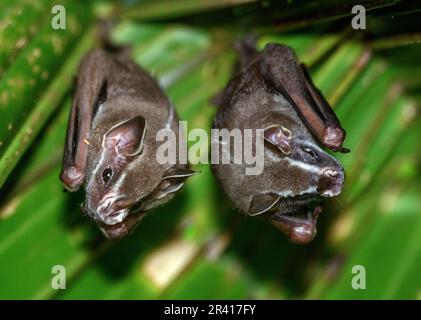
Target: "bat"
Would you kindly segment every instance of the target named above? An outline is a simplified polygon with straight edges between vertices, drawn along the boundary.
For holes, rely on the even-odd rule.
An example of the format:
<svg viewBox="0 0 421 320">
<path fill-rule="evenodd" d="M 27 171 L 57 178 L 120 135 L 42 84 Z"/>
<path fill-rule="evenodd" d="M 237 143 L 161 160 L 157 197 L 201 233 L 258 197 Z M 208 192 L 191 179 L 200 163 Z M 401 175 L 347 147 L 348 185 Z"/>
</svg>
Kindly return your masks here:
<svg viewBox="0 0 421 320">
<path fill-rule="evenodd" d="M 105 236 L 112 239 L 124 237 L 131 232 L 142 219 L 146 212 L 170 200 L 183 186 L 186 179 L 196 173 L 185 164 L 160 164 L 156 158 L 157 143 L 155 139 L 158 130 L 165 128 L 170 129 L 178 135 L 178 120 L 174 108 L 154 78 L 131 61 L 127 53 L 109 52 L 102 49 L 95 49 L 84 56 L 80 64 L 76 78 L 72 106 L 69 118 L 60 178 L 67 190 L 72 192 L 77 190 L 84 184 L 86 198 L 81 207 L 83 212 L 95 221 Z"/>
<path fill-rule="evenodd" d="M 324 150 L 324 147 L 333 151 L 348 152 L 343 146 L 345 132 L 335 114 L 319 90 L 314 86 L 304 65 L 299 62 L 293 50 L 287 46 L 273 43 L 269 44 L 260 52 L 255 48 L 255 39 L 248 37 L 235 44 L 239 57 L 233 76 L 222 93 L 217 96 L 214 101 L 218 108 L 213 124 L 214 129 L 263 129 L 264 141 L 264 171 L 259 175 L 245 175 L 245 164 L 212 164 L 212 171 L 222 188 L 234 205 L 249 216 L 261 216 L 287 235 L 291 242 L 302 244 L 312 241 L 316 233 L 317 218 L 322 211 L 321 199 L 339 195 L 345 180 L 345 173 L 341 164 Z M 221 142 L 213 138 L 212 144 L 217 147 Z"/>
</svg>

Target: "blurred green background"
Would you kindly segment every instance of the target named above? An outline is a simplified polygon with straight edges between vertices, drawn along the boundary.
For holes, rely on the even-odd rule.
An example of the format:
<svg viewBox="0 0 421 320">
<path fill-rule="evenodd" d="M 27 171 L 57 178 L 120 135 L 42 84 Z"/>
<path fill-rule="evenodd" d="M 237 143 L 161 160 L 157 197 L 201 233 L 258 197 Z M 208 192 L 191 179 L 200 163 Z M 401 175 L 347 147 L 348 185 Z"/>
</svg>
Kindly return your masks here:
<svg viewBox="0 0 421 320">
<path fill-rule="evenodd" d="M 7 299 L 244 299 L 421 299 L 421 182 L 420 178 L 421 134 L 420 104 L 421 100 L 421 5 L 415 1 L 314 1 L 192 0 L 168 1 L 60 1 L 66 10 L 66 30 L 52 30 L 51 25 L 53 1 L 2 0 L 0 4 L 0 298 Z M 314 81 L 334 108 L 347 132 L 346 146 L 352 150 L 351 154 L 337 155 L 347 171 L 347 182 L 340 198 L 329 202 L 319 221 L 318 235 L 312 244 L 304 246 L 293 245 L 273 227 L 257 219 L 248 218 L 235 211 L 219 189 L 207 166 L 198 166 L 202 173 L 190 179 L 182 193 L 174 200 L 149 214 L 131 236 L 119 241 L 108 241 L 79 210 L 84 192 L 65 193 L 58 179 L 74 74 L 81 57 L 87 50 L 98 45 L 96 31 L 99 19 L 113 19 L 112 37 L 115 43 L 132 45 L 134 60 L 156 76 L 174 103 L 181 118 L 187 120 L 190 128 L 209 128 L 216 110 L 208 100 L 223 87 L 230 77 L 235 57 L 232 45 L 234 40 L 249 32 L 259 35 L 261 48 L 268 42 L 284 43 L 294 48 L 302 61 L 308 65 Z M 353 30 L 351 9 L 354 4 L 363 4 L 367 10 L 367 30 Z M 66 269 L 66 290 L 54 290 L 51 285 L 53 265 L 63 265 Z M 366 267 L 366 290 L 353 290 L 351 284 L 353 265 Z"/>
</svg>

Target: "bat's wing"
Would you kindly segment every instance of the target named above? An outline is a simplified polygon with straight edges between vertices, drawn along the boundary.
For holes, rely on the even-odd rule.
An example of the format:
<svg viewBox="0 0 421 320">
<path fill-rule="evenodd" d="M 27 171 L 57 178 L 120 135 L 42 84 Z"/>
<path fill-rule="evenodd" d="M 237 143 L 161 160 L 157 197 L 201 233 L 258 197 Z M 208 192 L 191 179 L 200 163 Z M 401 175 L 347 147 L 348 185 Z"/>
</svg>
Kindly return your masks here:
<svg viewBox="0 0 421 320">
<path fill-rule="evenodd" d="M 260 68 L 263 77 L 270 86 L 285 97 L 292 105 L 306 125 L 324 146 L 334 151 L 338 151 L 347 152 L 348 150 L 342 147 L 343 142 L 345 138 L 345 132 L 335 114 L 325 99 L 312 82 L 304 65 L 298 63 L 296 56 L 291 49 L 285 46 L 274 44 L 268 44 L 261 55 Z"/>
<path fill-rule="evenodd" d="M 70 116 L 69 118 L 61 173 L 60 178 L 69 191 L 74 191 L 78 189 L 84 181 L 86 174 L 87 157 L 89 144 L 89 136 L 91 129 L 92 121 L 98 106 L 106 100 L 107 84 L 107 66 L 110 58 L 103 50 L 96 50 L 87 54 L 83 59 L 79 67 Z"/>
</svg>

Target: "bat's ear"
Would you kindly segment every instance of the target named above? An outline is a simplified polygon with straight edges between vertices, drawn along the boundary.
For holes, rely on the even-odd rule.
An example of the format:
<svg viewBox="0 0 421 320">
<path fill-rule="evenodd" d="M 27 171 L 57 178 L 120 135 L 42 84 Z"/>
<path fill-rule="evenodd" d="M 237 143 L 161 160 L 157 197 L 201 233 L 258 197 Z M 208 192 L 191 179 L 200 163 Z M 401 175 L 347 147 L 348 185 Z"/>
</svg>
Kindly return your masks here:
<svg viewBox="0 0 421 320">
<path fill-rule="evenodd" d="M 278 202 L 280 198 L 280 196 L 275 194 L 260 194 L 262 195 L 257 195 L 253 197 L 249 206 L 248 211 L 248 215 L 253 216 L 259 215 L 271 210 L 271 209 L 276 208 L 275 207 Z"/>
<path fill-rule="evenodd" d="M 126 156 L 134 156 L 138 154 L 142 151 L 144 139 L 146 131 L 146 120 L 141 116 L 137 116 L 125 121 L 124 121 L 111 128 L 104 136 L 103 143 L 103 147 L 107 149 L 112 150 L 119 154 L 123 154 Z"/>
<path fill-rule="evenodd" d="M 285 155 L 290 155 L 292 150 L 291 146 L 292 132 L 287 128 L 283 126 L 277 125 L 272 126 L 268 127 L 264 130 L 264 139 L 270 143 L 275 146 Z"/>
<path fill-rule="evenodd" d="M 184 180 L 190 177 L 199 173 L 201 171 L 194 171 L 187 168 L 170 168 L 165 172 L 162 180 L 167 179 L 180 179 Z"/>
<path fill-rule="evenodd" d="M 197 174 L 200 172 L 191 170 L 187 168 L 171 168 L 165 172 L 160 184 L 153 194 L 154 200 L 158 200 L 164 198 L 168 195 L 176 192 L 182 188 L 187 178 Z"/>
</svg>

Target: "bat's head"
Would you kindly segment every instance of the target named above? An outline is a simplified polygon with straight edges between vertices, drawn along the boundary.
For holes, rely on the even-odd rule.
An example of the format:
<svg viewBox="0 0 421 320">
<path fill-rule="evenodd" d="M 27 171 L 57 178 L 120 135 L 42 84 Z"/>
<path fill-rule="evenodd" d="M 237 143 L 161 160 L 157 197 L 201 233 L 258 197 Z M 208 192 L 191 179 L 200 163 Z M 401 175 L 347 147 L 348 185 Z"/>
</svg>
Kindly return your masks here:
<svg viewBox="0 0 421 320">
<path fill-rule="evenodd" d="M 137 202 L 137 198 L 136 193 L 127 191 L 128 185 L 139 190 L 143 187 L 142 185 L 134 186 L 128 183 L 130 170 L 130 166 L 140 157 L 142 157 L 144 140 L 146 131 L 146 119 L 140 116 L 138 116 L 112 126 L 102 137 L 101 145 L 93 146 L 90 153 L 89 164 L 93 167 L 88 170 L 91 174 L 87 178 L 85 189 L 86 189 L 86 200 L 83 206 L 83 210 L 92 218 L 97 222 L 107 237 L 111 237 L 122 236 L 130 231 L 137 223 L 141 218 L 141 214 L 134 209 Z"/>
<path fill-rule="evenodd" d="M 188 169 L 180 172 L 181 168 L 165 167 L 159 164 L 156 159 L 156 144 L 153 130 L 148 131 L 146 118 L 140 116 L 136 116 L 128 120 L 120 122 L 112 126 L 102 136 L 102 142 L 96 146 L 91 146 L 89 155 L 88 168 L 89 174 L 85 183 L 86 199 L 82 208 L 85 213 L 96 221 L 106 237 L 111 238 L 120 238 L 131 232 L 143 217 L 146 211 L 169 200 L 174 192 L 181 188 L 186 177 L 192 174 Z"/>
<path fill-rule="evenodd" d="M 264 134 L 264 138 L 267 143 L 267 149 L 271 152 L 274 159 L 279 159 L 279 163 L 283 168 L 282 173 L 290 177 L 288 181 L 288 187 L 285 191 L 286 195 L 296 196 L 309 195 L 318 195 L 322 197 L 330 197 L 337 196 L 341 191 L 342 186 L 344 182 L 344 170 L 338 161 L 318 146 L 316 142 L 307 135 L 298 134 L 294 136 L 293 131 L 282 125 L 274 125 L 265 129 Z"/>
<path fill-rule="evenodd" d="M 333 197 L 340 194 L 345 179 L 344 170 L 340 163 L 333 157 L 321 148 L 317 144 L 308 131 L 300 125 L 294 126 L 274 124 L 269 126 L 264 130 L 265 150 L 265 166 L 263 174 L 257 179 L 263 187 L 256 189 L 264 192 L 258 192 L 252 196 L 248 209 L 249 215 L 256 215 L 264 213 L 269 216 L 272 223 L 282 231 L 288 235 L 291 241 L 299 243 L 306 243 L 312 240 L 316 231 L 316 219 L 322 208 L 316 204 L 322 197 Z"/>
</svg>

